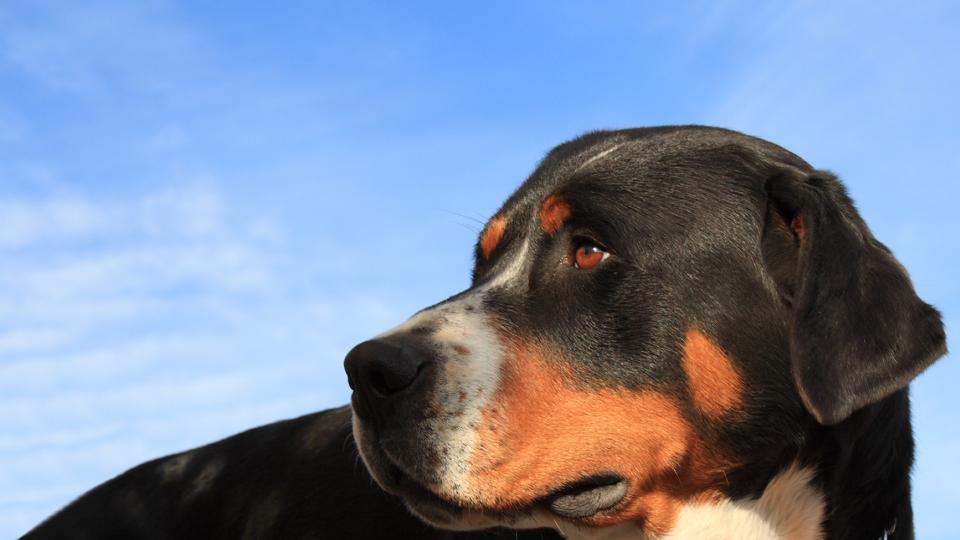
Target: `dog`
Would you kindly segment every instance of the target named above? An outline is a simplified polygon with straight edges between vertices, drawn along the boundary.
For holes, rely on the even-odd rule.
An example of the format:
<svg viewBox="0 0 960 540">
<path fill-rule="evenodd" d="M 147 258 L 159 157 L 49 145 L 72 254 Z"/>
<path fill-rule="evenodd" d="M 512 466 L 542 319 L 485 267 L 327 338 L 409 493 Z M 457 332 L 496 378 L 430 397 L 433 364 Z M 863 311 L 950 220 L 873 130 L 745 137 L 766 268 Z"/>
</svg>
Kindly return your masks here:
<svg viewBox="0 0 960 540">
<path fill-rule="evenodd" d="M 871 233 L 838 179 L 774 144 L 733 131 L 694 125 L 592 132 L 556 147 L 486 224 L 477 242 L 471 287 L 414 315 L 405 323 L 350 350 L 345 360 L 352 406 L 261 427 L 201 448 L 143 464 L 88 492 L 23 538 L 294 538 L 843 539 L 914 538 L 909 474 L 914 456 L 907 385 L 947 350 L 940 314 L 917 296 L 903 267 Z"/>
</svg>

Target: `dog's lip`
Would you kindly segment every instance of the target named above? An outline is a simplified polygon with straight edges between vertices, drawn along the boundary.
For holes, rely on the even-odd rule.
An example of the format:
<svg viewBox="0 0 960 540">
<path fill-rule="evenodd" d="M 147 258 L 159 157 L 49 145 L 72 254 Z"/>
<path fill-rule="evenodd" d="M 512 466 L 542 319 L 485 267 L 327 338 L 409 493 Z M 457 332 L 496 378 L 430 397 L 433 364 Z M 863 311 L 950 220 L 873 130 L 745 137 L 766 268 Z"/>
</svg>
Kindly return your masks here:
<svg viewBox="0 0 960 540">
<path fill-rule="evenodd" d="M 432 521 L 439 524 L 455 522 L 469 511 L 475 509 L 443 497 L 415 479 L 413 475 L 405 471 L 387 452 L 383 452 L 385 459 L 385 463 L 389 469 L 390 485 L 383 487 L 402 498 L 411 509 Z"/>
<path fill-rule="evenodd" d="M 603 473 L 588 476 L 580 480 L 570 483 L 555 490 L 541 501 L 551 512 L 565 518 L 576 519 L 585 519 L 610 510 L 618 505 L 626 498 L 628 490 L 628 481 L 623 477 L 614 473 Z"/>
<path fill-rule="evenodd" d="M 426 508 L 429 513 L 441 512 L 444 517 L 455 519 L 470 511 L 476 511 L 491 517 L 495 515 L 506 516 L 528 513 L 537 508 L 542 508 L 558 516 L 570 519 L 585 519 L 609 510 L 620 504 L 627 496 L 628 484 L 625 478 L 615 473 L 603 473 L 586 476 L 582 479 L 562 485 L 545 496 L 525 504 L 520 504 L 508 511 L 464 504 L 445 498 L 418 481 L 411 475 L 403 470 L 388 453 L 384 452 L 387 461 L 392 469 L 393 489 L 409 503 L 422 512 Z"/>
<path fill-rule="evenodd" d="M 497 509 L 476 505 L 467 504 L 442 496 L 423 483 L 417 480 L 415 476 L 407 472 L 388 451 L 381 450 L 382 454 L 385 458 L 384 462 L 390 468 L 390 486 L 383 486 L 390 491 L 404 499 L 407 504 L 418 513 L 423 514 L 432 520 L 439 522 L 453 522 L 469 513 L 476 513 L 489 518 L 500 518 L 507 520 L 524 513 L 531 511 L 535 505 L 518 506 L 509 510 Z"/>
</svg>

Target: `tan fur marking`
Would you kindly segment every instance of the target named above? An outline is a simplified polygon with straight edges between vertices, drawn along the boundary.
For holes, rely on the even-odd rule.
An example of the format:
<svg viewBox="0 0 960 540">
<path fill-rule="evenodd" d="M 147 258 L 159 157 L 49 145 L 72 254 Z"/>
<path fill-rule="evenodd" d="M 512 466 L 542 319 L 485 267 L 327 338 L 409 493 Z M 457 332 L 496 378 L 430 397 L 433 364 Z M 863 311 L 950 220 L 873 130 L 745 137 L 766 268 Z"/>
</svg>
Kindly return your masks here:
<svg viewBox="0 0 960 540">
<path fill-rule="evenodd" d="M 471 461 L 469 499 L 473 503 L 487 507 L 506 509 L 527 504 L 566 484 L 592 474 L 615 473 L 627 477 L 630 487 L 624 503 L 609 511 L 582 521 L 588 526 L 608 526 L 631 521 L 649 534 L 663 534 L 671 529 L 685 500 L 711 500 L 724 477 L 722 472 L 729 466 L 715 449 L 707 448 L 682 415 L 673 397 L 656 391 L 577 386 L 571 368 L 536 345 L 517 343 L 509 345 L 498 390 L 477 429 L 478 443 Z"/>
<path fill-rule="evenodd" d="M 686 332 L 683 354 L 683 362 L 694 404 L 706 416 L 717 421 L 742 406 L 742 380 L 729 356 L 706 336 L 696 329 L 692 328 Z"/>
<path fill-rule="evenodd" d="M 801 242 L 804 240 L 806 232 L 805 220 L 804 220 L 803 216 L 799 214 L 793 218 L 790 224 L 790 226 L 794 233 L 797 239 Z"/>
<path fill-rule="evenodd" d="M 541 225 L 544 231 L 551 235 L 556 233 L 565 222 L 569 219 L 572 214 L 572 209 L 569 204 L 563 199 L 554 195 L 550 195 L 543 202 L 539 214 Z"/>
<path fill-rule="evenodd" d="M 485 259 L 489 259 L 492 253 L 502 238 L 506 228 L 507 222 L 504 217 L 500 216 L 494 218 L 489 222 L 480 239 L 480 245 L 482 254 Z"/>
</svg>

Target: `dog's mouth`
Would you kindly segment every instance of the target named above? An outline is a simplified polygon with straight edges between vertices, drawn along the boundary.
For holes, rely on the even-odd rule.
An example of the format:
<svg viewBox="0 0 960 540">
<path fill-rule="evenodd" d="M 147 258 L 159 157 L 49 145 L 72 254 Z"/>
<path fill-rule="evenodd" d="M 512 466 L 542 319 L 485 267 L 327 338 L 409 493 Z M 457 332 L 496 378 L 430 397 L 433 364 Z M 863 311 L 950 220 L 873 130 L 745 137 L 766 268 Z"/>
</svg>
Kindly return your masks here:
<svg viewBox="0 0 960 540">
<path fill-rule="evenodd" d="M 462 505 L 441 496 L 416 480 L 387 457 L 384 461 L 387 469 L 387 478 L 380 478 L 379 481 L 384 489 L 401 497 L 410 509 L 428 521 L 441 526 L 446 526 L 463 521 L 472 508 Z"/>
<path fill-rule="evenodd" d="M 410 509 L 425 519 L 441 527 L 456 528 L 483 528 L 493 526 L 514 524 L 537 513 L 546 513 L 575 521 L 586 520 L 594 516 L 614 510 L 624 501 L 628 492 L 628 482 L 624 477 L 611 473 L 594 474 L 573 482 L 566 483 L 535 500 L 502 508 L 495 508 L 461 503 L 442 496 L 418 481 L 394 462 L 385 452 L 384 464 L 388 470 L 385 478 L 380 478 L 384 488 L 402 498 Z"/>
</svg>

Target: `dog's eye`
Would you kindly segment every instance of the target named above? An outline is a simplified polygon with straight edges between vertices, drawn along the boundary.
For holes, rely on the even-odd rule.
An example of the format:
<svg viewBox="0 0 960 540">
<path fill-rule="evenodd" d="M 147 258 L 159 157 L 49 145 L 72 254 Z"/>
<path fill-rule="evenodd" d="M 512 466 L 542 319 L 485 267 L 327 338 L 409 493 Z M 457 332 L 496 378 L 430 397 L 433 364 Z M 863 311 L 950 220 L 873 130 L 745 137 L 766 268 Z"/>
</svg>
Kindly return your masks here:
<svg viewBox="0 0 960 540">
<path fill-rule="evenodd" d="M 595 267 L 608 258 L 611 255 L 601 247 L 588 241 L 584 241 L 577 245 L 573 257 L 573 263 L 576 268 L 587 270 Z"/>
</svg>

